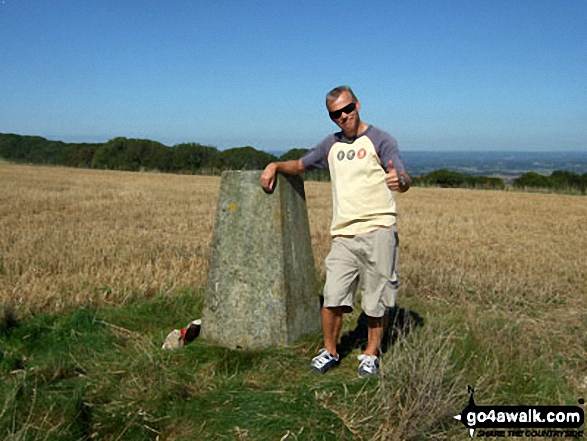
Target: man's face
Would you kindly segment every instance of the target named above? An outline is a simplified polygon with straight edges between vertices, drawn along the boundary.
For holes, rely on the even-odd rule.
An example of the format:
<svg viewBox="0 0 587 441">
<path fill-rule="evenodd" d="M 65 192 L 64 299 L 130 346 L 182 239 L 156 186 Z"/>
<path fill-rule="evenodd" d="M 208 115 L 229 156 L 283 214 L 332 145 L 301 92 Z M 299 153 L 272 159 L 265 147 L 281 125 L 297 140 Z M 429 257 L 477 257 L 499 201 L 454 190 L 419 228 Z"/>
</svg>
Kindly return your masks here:
<svg viewBox="0 0 587 441">
<path fill-rule="evenodd" d="M 358 101 L 355 102 L 349 92 L 343 91 L 336 100 L 329 101 L 327 104 L 327 108 L 330 113 L 343 109 L 353 102 L 356 106 L 356 108 L 348 113 L 344 112 L 337 112 L 341 115 L 331 115 L 331 118 L 336 125 L 342 130 L 346 137 L 351 138 L 356 137 L 359 128 L 360 122 L 359 114 L 360 104 Z"/>
</svg>

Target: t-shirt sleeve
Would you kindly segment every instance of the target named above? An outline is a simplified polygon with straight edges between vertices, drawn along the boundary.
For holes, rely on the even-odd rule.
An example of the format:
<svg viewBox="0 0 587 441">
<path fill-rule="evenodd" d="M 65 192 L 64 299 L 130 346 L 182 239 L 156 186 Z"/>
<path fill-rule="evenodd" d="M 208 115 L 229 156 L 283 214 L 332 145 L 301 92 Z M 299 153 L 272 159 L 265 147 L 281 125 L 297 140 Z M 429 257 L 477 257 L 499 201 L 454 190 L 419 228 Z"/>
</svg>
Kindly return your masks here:
<svg viewBox="0 0 587 441">
<path fill-rule="evenodd" d="M 302 158 L 302 162 L 306 170 L 310 171 L 314 169 L 323 169 L 328 168 L 328 156 L 330 149 L 335 142 L 332 135 L 327 137 L 322 141 L 314 148 L 307 152 Z"/>
<path fill-rule="evenodd" d="M 373 140 L 376 147 L 376 151 L 380 159 L 382 167 L 387 174 L 389 171 L 389 160 L 392 160 L 394 167 L 398 173 L 405 173 L 405 167 L 400 155 L 397 140 L 387 133 L 382 131 L 378 131 L 375 140 Z"/>
</svg>

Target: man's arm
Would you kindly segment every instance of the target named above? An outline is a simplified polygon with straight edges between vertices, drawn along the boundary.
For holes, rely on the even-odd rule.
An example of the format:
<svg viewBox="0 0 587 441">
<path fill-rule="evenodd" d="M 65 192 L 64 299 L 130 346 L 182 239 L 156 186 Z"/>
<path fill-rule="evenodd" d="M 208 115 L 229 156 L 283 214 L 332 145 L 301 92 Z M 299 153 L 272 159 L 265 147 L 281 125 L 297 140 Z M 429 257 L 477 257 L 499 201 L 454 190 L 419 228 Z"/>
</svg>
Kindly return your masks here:
<svg viewBox="0 0 587 441">
<path fill-rule="evenodd" d="M 301 157 L 300 159 L 287 161 L 269 163 L 261 175 L 260 182 L 263 189 L 267 192 L 272 192 L 275 184 L 277 173 L 280 173 L 288 175 L 298 175 L 303 173 L 305 170 Z"/>
</svg>

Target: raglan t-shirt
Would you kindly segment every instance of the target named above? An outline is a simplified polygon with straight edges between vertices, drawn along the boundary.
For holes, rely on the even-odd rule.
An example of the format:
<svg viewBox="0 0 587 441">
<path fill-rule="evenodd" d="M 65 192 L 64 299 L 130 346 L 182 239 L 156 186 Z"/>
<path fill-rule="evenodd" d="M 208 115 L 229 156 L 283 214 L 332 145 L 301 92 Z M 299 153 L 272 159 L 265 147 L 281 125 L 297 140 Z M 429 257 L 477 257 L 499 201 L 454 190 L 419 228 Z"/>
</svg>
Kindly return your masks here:
<svg viewBox="0 0 587 441">
<path fill-rule="evenodd" d="M 380 227 L 391 227 L 396 221 L 396 203 L 392 193 L 385 183 L 385 176 L 388 171 L 389 160 L 393 161 L 394 167 L 399 173 L 405 170 L 399 154 L 397 141 L 389 134 L 373 126 L 370 126 L 354 140 L 346 139 L 341 131 L 330 135 L 302 157 L 302 162 L 306 170 L 329 168 L 332 184 L 333 206 L 333 217 L 330 231 L 332 235 L 355 235 L 365 233 Z"/>
</svg>

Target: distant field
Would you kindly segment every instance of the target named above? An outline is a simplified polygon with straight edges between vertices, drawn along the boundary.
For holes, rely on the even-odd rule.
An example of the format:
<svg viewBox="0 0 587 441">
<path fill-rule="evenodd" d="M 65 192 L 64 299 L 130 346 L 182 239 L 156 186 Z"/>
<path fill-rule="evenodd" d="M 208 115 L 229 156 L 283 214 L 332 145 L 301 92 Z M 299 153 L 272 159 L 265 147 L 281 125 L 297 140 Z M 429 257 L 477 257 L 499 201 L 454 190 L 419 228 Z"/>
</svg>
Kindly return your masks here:
<svg viewBox="0 0 587 441">
<path fill-rule="evenodd" d="M 206 281 L 208 256 L 220 179 L 215 177 L 103 171 L 1 164 L 0 169 L 0 263 L 2 283 L 1 300 L 17 303 L 20 309 L 59 308 L 77 304 L 121 302 L 128 298 L 147 297 L 162 292 L 171 294 L 186 288 L 200 287 Z M 471 290 L 494 293 L 514 305 L 524 297 L 549 303 L 562 298 L 572 298 L 575 302 L 584 300 L 587 262 L 587 240 L 583 223 L 587 216 L 587 205 L 582 197 L 449 189 L 414 189 L 398 197 L 400 209 L 399 225 L 402 241 L 402 271 L 405 287 L 422 289 L 421 295 L 436 292 L 438 283 L 449 284 L 455 295 L 466 296 Z M 330 188 L 328 183 L 307 182 L 306 189 L 316 264 L 321 268 L 329 247 L 328 227 L 331 215 Z M 492 297 L 478 300 L 491 304 Z"/>
<path fill-rule="evenodd" d="M 429 329 L 444 330 L 453 342 L 457 364 L 462 363 L 463 379 L 485 388 L 490 398 L 501 398 L 501 404 L 517 404 L 516 396 L 550 405 L 587 395 L 587 235 L 585 231 L 587 208 L 584 197 L 477 190 L 415 188 L 398 196 L 402 286 L 400 306 L 423 317 Z M 0 164 L 0 303 L 13 306 L 20 316 L 35 312 L 71 311 L 79 305 L 105 307 L 198 291 L 205 283 L 220 178 L 147 173 L 133 173 Z M 315 260 L 320 272 L 330 245 L 328 233 L 331 211 L 329 183 L 307 182 L 306 190 Z M 394 434 L 389 428 L 372 432 Z"/>
</svg>

